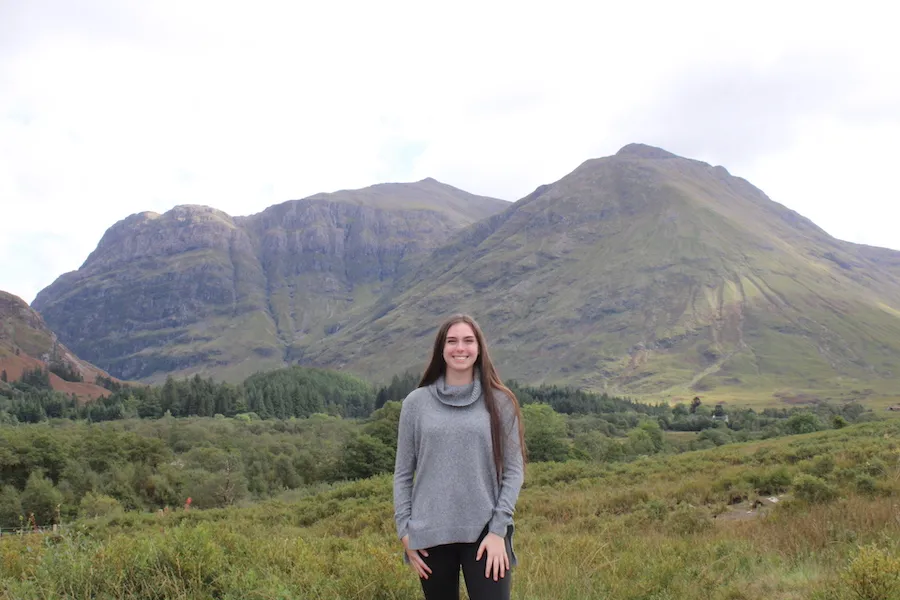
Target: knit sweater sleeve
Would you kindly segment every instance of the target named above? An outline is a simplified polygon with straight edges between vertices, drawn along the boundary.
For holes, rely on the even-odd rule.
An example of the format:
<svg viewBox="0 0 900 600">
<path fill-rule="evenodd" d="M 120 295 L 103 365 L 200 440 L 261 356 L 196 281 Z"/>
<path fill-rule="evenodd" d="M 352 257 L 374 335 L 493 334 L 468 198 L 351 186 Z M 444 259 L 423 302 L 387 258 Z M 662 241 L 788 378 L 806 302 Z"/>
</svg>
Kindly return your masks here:
<svg viewBox="0 0 900 600">
<path fill-rule="evenodd" d="M 512 519 L 518 497 L 524 478 L 524 464 L 519 435 L 519 421 L 513 408 L 511 400 L 497 392 L 498 398 L 501 402 L 501 413 L 503 417 L 503 469 L 500 484 L 499 497 L 494 509 L 492 517 L 489 523 L 489 531 L 501 536 L 506 536 L 508 526 L 512 523 Z"/>
<path fill-rule="evenodd" d="M 414 411 L 409 395 L 402 403 L 398 433 L 398 437 L 393 484 L 394 514 L 398 537 L 402 539 L 407 533 L 408 524 L 411 514 L 413 481 L 417 461 Z"/>
</svg>

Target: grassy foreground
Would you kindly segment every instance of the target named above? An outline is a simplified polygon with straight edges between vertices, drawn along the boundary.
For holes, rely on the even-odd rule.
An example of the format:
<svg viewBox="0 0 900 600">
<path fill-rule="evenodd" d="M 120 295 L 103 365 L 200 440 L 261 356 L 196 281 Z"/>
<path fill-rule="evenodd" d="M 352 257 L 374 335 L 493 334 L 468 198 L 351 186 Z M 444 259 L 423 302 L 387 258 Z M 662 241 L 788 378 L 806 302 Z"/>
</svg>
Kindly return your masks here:
<svg viewBox="0 0 900 600">
<path fill-rule="evenodd" d="M 861 424 L 838 430 L 616 464 L 530 464 L 519 505 L 515 544 L 520 563 L 513 575 L 514 599 L 731 600 L 767 599 L 866 600 L 900 598 L 900 421 Z M 383 476 L 247 507 L 157 515 L 128 513 L 72 524 L 63 536 L 8 536 L 0 539 L 0 597 L 22 599 L 68 598 L 277 599 L 419 599 L 417 579 L 403 564 L 393 529 L 390 478 Z M 751 511 L 749 501 L 781 494 L 776 505 Z"/>
</svg>

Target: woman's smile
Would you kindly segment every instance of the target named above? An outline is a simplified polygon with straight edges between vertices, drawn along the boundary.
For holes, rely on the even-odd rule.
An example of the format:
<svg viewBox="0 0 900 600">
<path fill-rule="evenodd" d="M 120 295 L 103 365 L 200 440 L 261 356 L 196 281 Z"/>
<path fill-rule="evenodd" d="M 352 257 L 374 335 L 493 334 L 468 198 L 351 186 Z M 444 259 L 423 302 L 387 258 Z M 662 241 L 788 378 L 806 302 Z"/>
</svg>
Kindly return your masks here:
<svg viewBox="0 0 900 600">
<path fill-rule="evenodd" d="M 472 328 L 465 321 L 453 325 L 448 331 L 444 347 L 443 356 L 448 368 L 458 374 L 450 377 L 455 379 L 472 369 L 478 357 L 479 349 L 477 338 Z"/>
</svg>

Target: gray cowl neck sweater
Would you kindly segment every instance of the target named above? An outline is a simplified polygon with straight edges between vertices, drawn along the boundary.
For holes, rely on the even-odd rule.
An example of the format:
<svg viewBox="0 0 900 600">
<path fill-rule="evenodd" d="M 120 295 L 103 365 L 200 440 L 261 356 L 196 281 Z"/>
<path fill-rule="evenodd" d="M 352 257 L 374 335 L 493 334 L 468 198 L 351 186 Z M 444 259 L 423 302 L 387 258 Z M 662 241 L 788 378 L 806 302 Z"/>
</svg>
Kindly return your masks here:
<svg viewBox="0 0 900 600">
<path fill-rule="evenodd" d="M 523 481 L 524 472 L 517 422 L 511 400 L 503 392 L 493 391 L 500 408 L 504 460 L 502 474 L 499 482 L 493 458 L 489 415 L 484 402 L 479 376 L 476 370 L 474 381 L 466 386 L 448 386 L 443 376 L 431 385 L 413 390 L 402 403 L 394 478 L 394 506 L 398 537 L 409 535 L 410 549 L 422 549 L 444 544 L 476 542 L 485 530 L 507 538 L 511 563 L 516 563 L 511 549 L 514 507 Z"/>
</svg>

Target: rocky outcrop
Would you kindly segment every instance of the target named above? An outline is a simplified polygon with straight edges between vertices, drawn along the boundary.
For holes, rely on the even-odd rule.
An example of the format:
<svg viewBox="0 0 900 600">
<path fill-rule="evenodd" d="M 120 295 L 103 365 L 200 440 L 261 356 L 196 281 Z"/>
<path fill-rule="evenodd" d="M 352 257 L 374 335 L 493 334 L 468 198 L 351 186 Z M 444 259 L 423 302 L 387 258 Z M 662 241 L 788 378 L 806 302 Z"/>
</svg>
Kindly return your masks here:
<svg viewBox="0 0 900 600">
<path fill-rule="evenodd" d="M 71 346 L 83 356 L 125 379 L 147 379 L 173 372 L 211 372 L 238 380 L 260 369 L 277 367 L 292 362 L 302 349 L 341 326 L 333 322 L 335 316 L 373 300 L 394 279 L 406 257 L 438 246 L 461 228 L 508 205 L 503 201 L 471 195 L 431 179 L 411 184 L 387 184 L 282 203 L 253 216 L 235 218 L 206 206 L 179 206 L 161 215 L 147 212 L 133 215 L 112 226 L 79 270 L 65 274 L 38 295 L 33 304 Z"/>
<path fill-rule="evenodd" d="M 37 296 L 33 305 L 80 355 L 125 379 L 138 379 L 153 371 L 200 364 L 216 355 L 201 345 L 213 338 L 215 329 L 206 334 L 193 326 L 204 321 L 235 318 L 249 311 L 265 309 L 265 278 L 249 237 L 228 215 L 207 207 L 179 206 L 163 215 L 144 213 L 127 218 L 109 229 L 96 249 L 79 270 L 62 276 Z M 169 350 L 194 343 L 196 350 L 167 356 Z M 157 347 L 161 352 L 147 351 Z"/>
</svg>

